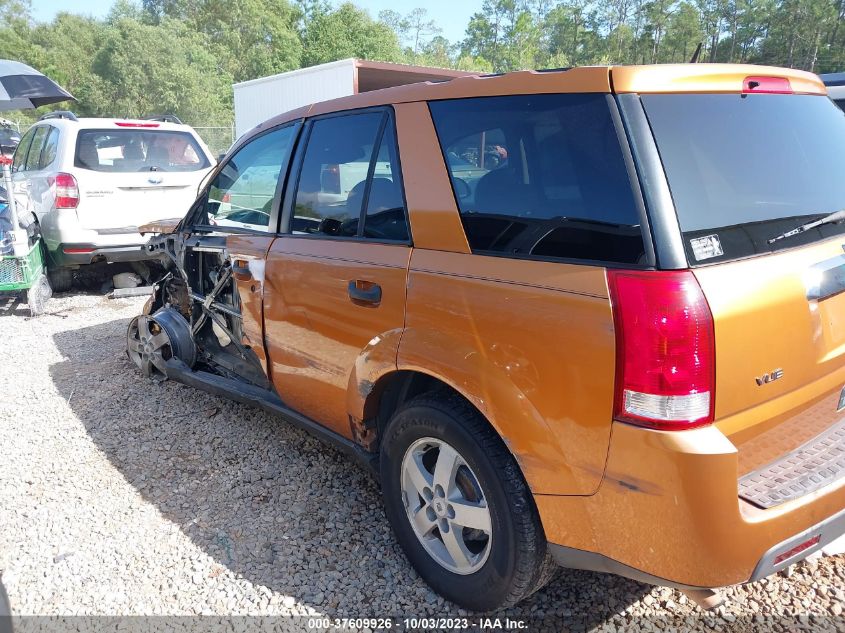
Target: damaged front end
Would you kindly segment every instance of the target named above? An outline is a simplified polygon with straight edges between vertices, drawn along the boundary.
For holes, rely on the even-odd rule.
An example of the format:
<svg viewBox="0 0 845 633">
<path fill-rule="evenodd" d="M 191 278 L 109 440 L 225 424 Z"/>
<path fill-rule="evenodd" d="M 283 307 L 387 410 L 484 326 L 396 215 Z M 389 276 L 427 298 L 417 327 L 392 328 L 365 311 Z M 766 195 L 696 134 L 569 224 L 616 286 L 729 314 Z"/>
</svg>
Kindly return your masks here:
<svg viewBox="0 0 845 633">
<path fill-rule="evenodd" d="M 270 385 L 263 367 L 245 334 L 238 285 L 233 273 L 233 260 L 226 246 L 226 236 L 183 233 L 178 230 L 154 236 L 146 248 L 164 262 L 166 274 L 153 285 L 153 293 L 144 306 L 143 313 L 131 321 L 127 333 L 127 355 L 145 376 L 161 381 L 191 370 L 199 370 L 268 390 Z"/>
</svg>

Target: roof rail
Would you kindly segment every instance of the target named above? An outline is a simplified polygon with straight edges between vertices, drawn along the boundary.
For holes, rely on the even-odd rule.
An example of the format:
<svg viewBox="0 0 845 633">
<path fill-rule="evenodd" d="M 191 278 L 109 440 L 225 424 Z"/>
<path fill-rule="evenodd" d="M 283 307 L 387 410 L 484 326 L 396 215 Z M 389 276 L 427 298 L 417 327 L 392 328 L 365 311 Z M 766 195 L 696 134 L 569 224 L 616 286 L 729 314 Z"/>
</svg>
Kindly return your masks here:
<svg viewBox="0 0 845 633">
<path fill-rule="evenodd" d="M 172 114 L 162 114 L 160 115 L 155 115 L 144 117 L 143 120 L 167 122 L 181 125 L 183 123 L 179 118 Z"/>
<path fill-rule="evenodd" d="M 52 119 L 67 119 L 73 121 L 78 121 L 77 117 L 74 113 L 70 111 L 65 110 L 63 111 L 56 111 L 44 114 L 39 119 L 39 121 L 43 120 Z"/>
</svg>

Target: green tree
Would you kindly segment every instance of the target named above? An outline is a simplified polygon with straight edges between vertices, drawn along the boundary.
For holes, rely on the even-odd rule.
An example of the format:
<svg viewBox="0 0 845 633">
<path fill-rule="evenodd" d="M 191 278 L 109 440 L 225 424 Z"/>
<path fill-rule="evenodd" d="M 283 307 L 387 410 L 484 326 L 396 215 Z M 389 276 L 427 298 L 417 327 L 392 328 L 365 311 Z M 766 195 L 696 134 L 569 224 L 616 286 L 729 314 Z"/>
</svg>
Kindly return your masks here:
<svg viewBox="0 0 845 633">
<path fill-rule="evenodd" d="M 699 43 L 703 41 L 704 36 L 701 25 L 700 15 L 696 7 L 689 2 L 681 1 L 669 18 L 663 42 L 659 49 L 656 62 L 686 62 L 691 59 Z"/>
<path fill-rule="evenodd" d="M 439 35 L 443 31 L 437 25 L 435 21 L 431 20 L 428 15 L 428 11 L 424 8 L 415 8 L 405 17 L 404 21 L 407 26 L 407 32 L 414 60 L 423 47 L 428 43 L 432 37 Z"/>
<path fill-rule="evenodd" d="M 447 39 L 441 36 L 436 36 L 423 45 L 419 55 L 414 58 L 415 63 L 431 66 L 444 68 L 448 68 L 454 65 L 453 58 L 452 47 Z"/>
<path fill-rule="evenodd" d="M 204 45 L 203 39 L 197 32 L 192 32 L 184 22 L 165 18 L 158 26 L 144 24 L 130 19 L 120 19 L 106 29 L 102 44 L 93 59 L 92 70 L 98 76 L 97 95 L 92 94 L 89 106 L 97 116 L 121 116 L 134 117 L 164 112 L 173 113 L 187 122 L 228 124 L 231 119 L 231 77 L 220 74 L 215 61 Z"/>
<path fill-rule="evenodd" d="M 35 52 L 29 40 L 32 26 L 31 5 L 29 0 L 0 0 L 0 59 L 10 59 L 24 62 L 31 61 Z"/>
<path fill-rule="evenodd" d="M 295 7 L 286 0 L 239 0 L 235 3 L 228 0 L 143 0 L 145 20 L 152 25 L 158 25 L 168 18 L 184 21 L 189 30 L 203 36 L 207 48 L 216 59 L 219 70 L 232 76 L 235 81 L 242 81 L 298 68 L 302 54 L 302 46 L 297 28 L 302 15 L 302 5 Z M 312 2 L 306 6 L 319 11 L 322 5 Z"/>
<path fill-rule="evenodd" d="M 526 0 L 484 0 L 481 11 L 471 17 L 461 49 L 461 54 L 489 60 L 496 71 L 506 71 L 532 68 L 540 63 L 544 55 L 541 46 L 541 37 L 540 22 L 532 11 L 536 1 Z"/>
<path fill-rule="evenodd" d="M 353 57 L 382 61 L 403 61 L 403 56 L 396 33 L 385 24 L 373 20 L 367 12 L 349 3 L 345 3 L 333 11 L 317 13 L 307 24 L 303 38 L 302 65 L 307 66 Z"/>
<path fill-rule="evenodd" d="M 105 107 L 102 86 L 103 80 L 93 72 L 91 63 L 95 52 L 103 46 L 108 28 L 107 24 L 94 18 L 65 13 L 59 13 L 51 23 L 37 25 L 32 31 L 30 37 L 37 50 L 37 68 L 57 82 L 73 94 L 79 102 L 72 107 L 79 113 L 85 115 L 93 115 Z"/>
</svg>

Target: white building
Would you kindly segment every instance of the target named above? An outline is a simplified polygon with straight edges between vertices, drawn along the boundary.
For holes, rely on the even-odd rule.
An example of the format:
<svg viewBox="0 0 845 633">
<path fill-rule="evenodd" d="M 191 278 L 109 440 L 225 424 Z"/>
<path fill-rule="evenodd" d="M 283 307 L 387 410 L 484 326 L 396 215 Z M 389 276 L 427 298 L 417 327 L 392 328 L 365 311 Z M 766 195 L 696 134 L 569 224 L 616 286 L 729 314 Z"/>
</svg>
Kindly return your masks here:
<svg viewBox="0 0 845 633">
<path fill-rule="evenodd" d="M 455 70 L 360 60 L 351 58 L 233 84 L 236 135 L 239 137 L 254 126 L 278 114 L 316 102 L 389 87 L 425 81 L 440 81 L 472 74 Z"/>
</svg>

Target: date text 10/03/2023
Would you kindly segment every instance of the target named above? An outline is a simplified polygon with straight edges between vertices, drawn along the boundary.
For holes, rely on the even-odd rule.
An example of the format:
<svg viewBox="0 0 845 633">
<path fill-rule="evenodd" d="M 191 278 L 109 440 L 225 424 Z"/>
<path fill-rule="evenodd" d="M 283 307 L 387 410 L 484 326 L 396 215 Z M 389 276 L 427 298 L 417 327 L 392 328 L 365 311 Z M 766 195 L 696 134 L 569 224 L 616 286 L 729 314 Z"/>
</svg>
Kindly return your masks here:
<svg viewBox="0 0 845 633">
<path fill-rule="evenodd" d="M 308 630 L 343 630 L 352 631 L 366 629 L 379 631 L 392 629 L 413 631 L 420 630 L 462 630 L 466 629 L 490 631 L 505 630 L 528 630 L 528 622 L 520 619 L 489 617 L 472 618 L 458 617 L 421 617 L 397 618 L 388 617 L 384 618 L 308 618 Z"/>
</svg>

